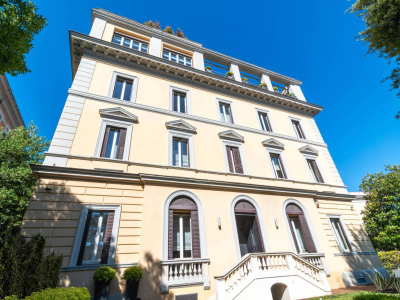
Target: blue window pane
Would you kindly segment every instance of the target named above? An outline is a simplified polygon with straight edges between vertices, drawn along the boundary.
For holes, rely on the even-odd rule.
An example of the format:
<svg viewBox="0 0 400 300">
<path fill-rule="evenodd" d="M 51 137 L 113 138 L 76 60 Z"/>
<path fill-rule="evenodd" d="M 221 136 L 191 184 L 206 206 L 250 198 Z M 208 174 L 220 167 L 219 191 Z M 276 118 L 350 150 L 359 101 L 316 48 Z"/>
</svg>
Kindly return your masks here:
<svg viewBox="0 0 400 300">
<path fill-rule="evenodd" d="M 177 61 L 181 64 L 184 64 L 184 57 L 179 55 L 178 58 L 179 60 Z"/>
<path fill-rule="evenodd" d="M 177 61 L 177 57 L 176 56 L 178 55 L 171 53 L 171 61 L 177 62 L 175 61 Z"/>
<path fill-rule="evenodd" d="M 179 140 L 175 139 L 173 141 L 173 151 L 172 164 L 175 166 L 179 166 Z"/>
<path fill-rule="evenodd" d="M 179 95 L 176 93 L 174 93 L 174 97 L 173 101 L 174 101 L 173 105 L 173 109 L 174 111 L 178 111 L 178 101 Z"/>
<path fill-rule="evenodd" d="M 125 100 L 129 101 L 131 97 L 132 90 L 132 86 L 133 82 L 131 81 L 126 81 L 124 95 L 123 100 Z"/>
<path fill-rule="evenodd" d="M 118 143 L 119 143 L 120 131 L 121 130 L 113 128 L 111 129 L 110 129 L 106 150 L 105 157 L 114 159 L 116 158 Z"/>
<path fill-rule="evenodd" d="M 120 44 L 121 44 L 121 42 L 122 38 L 120 36 L 114 35 L 113 41 L 113 43 Z"/>
<path fill-rule="evenodd" d="M 181 151 L 182 167 L 188 167 L 189 165 L 188 160 L 187 141 L 185 140 L 181 140 Z"/>
<path fill-rule="evenodd" d="M 220 119 L 223 121 L 225 121 L 224 112 L 224 106 L 222 105 L 220 105 Z"/>
<path fill-rule="evenodd" d="M 165 59 L 169 59 L 169 52 L 165 51 L 163 51 L 163 58 Z"/>
<path fill-rule="evenodd" d="M 115 98 L 120 99 L 121 97 L 122 90 L 123 86 L 123 79 L 119 78 L 117 78 L 114 89 L 113 98 Z"/>
<path fill-rule="evenodd" d="M 133 41 L 132 42 L 132 49 L 139 50 L 139 46 L 140 46 L 139 42 Z"/>
<path fill-rule="evenodd" d="M 126 38 L 124 38 L 123 45 L 123 46 L 128 47 L 130 47 L 131 40 Z"/>
<path fill-rule="evenodd" d="M 186 113 L 185 104 L 185 96 L 181 94 L 180 93 L 179 98 L 180 112 L 182 113 Z"/>
<path fill-rule="evenodd" d="M 146 52 L 147 54 L 148 50 L 148 45 L 144 44 L 142 44 L 141 50 L 142 52 Z"/>
<path fill-rule="evenodd" d="M 191 66 L 192 64 L 191 58 L 186 58 L 186 64 L 187 66 Z"/>
</svg>

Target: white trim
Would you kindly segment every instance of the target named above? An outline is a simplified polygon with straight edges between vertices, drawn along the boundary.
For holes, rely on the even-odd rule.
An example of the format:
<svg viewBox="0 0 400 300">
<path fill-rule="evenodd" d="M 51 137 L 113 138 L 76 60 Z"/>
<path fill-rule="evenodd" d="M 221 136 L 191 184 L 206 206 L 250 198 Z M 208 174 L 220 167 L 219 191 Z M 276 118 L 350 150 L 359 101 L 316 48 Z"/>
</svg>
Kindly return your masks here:
<svg viewBox="0 0 400 300">
<path fill-rule="evenodd" d="M 226 100 L 220 98 L 216 98 L 216 102 L 218 118 L 217 119 L 222 122 L 226 124 L 235 124 L 236 120 L 237 120 L 236 117 L 235 113 L 234 104 L 232 101 Z M 229 105 L 231 113 L 231 118 L 232 122 L 227 122 L 221 118 L 220 113 L 220 104 L 222 104 Z"/>
<path fill-rule="evenodd" d="M 282 207 L 282 211 L 286 226 L 292 246 L 293 251 L 294 253 L 298 253 L 290 228 L 290 225 L 287 217 L 286 210 L 287 205 L 291 204 L 291 203 L 295 204 L 301 208 L 303 212 L 307 225 L 309 230 L 316 249 L 316 253 L 321 253 L 321 249 L 320 247 L 317 239 L 310 219 L 307 211 L 305 207 L 298 200 L 291 198 L 289 198 L 284 202 Z"/>
<path fill-rule="evenodd" d="M 193 193 L 189 191 L 185 190 L 178 190 L 169 195 L 166 200 L 164 204 L 163 211 L 163 251 L 162 253 L 163 257 L 162 261 L 168 261 L 168 225 L 169 207 L 173 199 L 179 196 L 185 196 L 189 198 L 195 202 L 197 206 L 198 211 L 199 225 L 200 247 L 201 253 L 201 259 L 207 258 L 207 252 L 206 237 L 204 217 L 204 212 L 202 204 L 199 198 Z"/>
<path fill-rule="evenodd" d="M 119 120 L 107 118 L 102 117 L 101 123 L 98 137 L 95 150 L 94 156 L 96 157 L 100 157 L 106 129 L 107 126 L 113 126 L 121 128 L 125 128 L 127 130 L 124 148 L 123 158 L 122 160 L 129 160 L 131 141 L 133 124 L 130 122 Z"/>
<path fill-rule="evenodd" d="M 288 116 L 290 120 L 292 128 L 293 128 L 294 132 L 296 137 L 302 140 L 307 140 L 307 137 L 309 135 L 305 133 L 307 132 L 305 132 L 302 120 L 298 118 L 290 116 Z M 298 121 L 299 123 L 304 136 L 304 138 L 299 137 L 297 132 L 292 121 Z"/>
<path fill-rule="evenodd" d="M 265 223 L 262 214 L 262 212 L 256 201 L 252 198 L 246 195 L 239 195 L 234 198 L 231 204 L 231 220 L 234 238 L 237 259 L 240 260 L 242 256 L 241 255 L 237 229 L 235 214 L 234 210 L 235 206 L 238 201 L 243 200 L 250 202 L 255 208 L 256 210 L 259 223 L 259 225 L 262 237 L 261 237 L 263 242 L 264 248 L 264 252 L 269 252 L 270 250 L 265 227 Z"/>
<path fill-rule="evenodd" d="M 110 85 L 108 95 L 110 98 L 119 100 L 124 101 L 135 103 L 136 102 L 138 83 L 138 77 L 129 75 L 115 71 L 113 71 Z M 131 94 L 130 99 L 129 101 L 115 98 L 113 98 L 113 94 L 117 77 L 121 77 L 125 79 L 132 80 L 133 82 Z M 123 93 L 120 94 L 123 95 Z"/>
<path fill-rule="evenodd" d="M 186 98 L 185 102 L 186 113 L 181 113 L 184 114 L 189 114 L 189 116 L 192 112 L 191 111 L 191 102 L 190 91 L 188 90 L 176 87 L 170 85 L 169 88 L 169 108 L 172 112 L 173 110 L 173 99 L 174 101 L 173 92 L 175 91 L 186 94 Z M 180 113 L 182 112 L 178 112 L 176 113 Z"/>
<path fill-rule="evenodd" d="M 173 153 L 173 139 L 174 137 L 186 139 L 188 140 L 188 143 L 189 167 L 181 167 L 184 168 L 188 168 L 193 169 L 195 168 L 194 151 L 194 147 L 193 134 L 189 133 L 186 133 L 174 130 L 168 130 L 169 134 L 168 135 L 168 164 L 169 166 L 173 166 L 173 161 L 172 157 Z"/>
<path fill-rule="evenodd" d="M 227 154 L 226 151 L 226 146 L 238 147 L 241 158 L 241 160 L 243 171 L 243 175 L 244 175 L 248 174 L 246 165 L 244 157 L 244 153 L 243 149 L 242 144 L 241 142 L 231 141 L 232 140 L 221 139 L 222 143 L 222 146 L 224 157 L 226 169 L 226 172 L 232 174 L 241 174 L 239 173 L 233 172 L 235 173 L 230 172 Z"/>
<path fill-rule="evenodd" d="M 255 109 L 256 113 L 257 121 L 259 125 L 259 129 L 264 131 L 267 132 L 274 132 L 274 126 L 273 126 L 271 117 L 269 111 L 261 109 L 260 109 L 256 107 Z M 270 127 L 270 131 L 264 130 L 263 129 L 260 120 L 259 113 L 264 114 L 266 114 L 269 122 Z"/>
<path fill-rule="evenodd" d="M 347 254 L 348 253 L 352 253 L 356 252 L 356 246 L 353 240 L 352 236 L 348 230 L 348 228 L 342 216 L 342 215 L 331 214 L 327 214 L 326 216 L 334 237 L 336 241 L 338 247 L 341 253 Z M 346 237 L 350 244 L 351 250 L 349 248 L 349 251 L 343 251 L 340 246 L 338 242 L 334 233 L 334 228 L 333 230 L 332 225 L 330 219 L 333 218 L 339 219 L 340 224 L 344 231 L 344 233 L 346 236 Z"/>
<path fill-rule="evenodd" d="M 327 178 L 324 173 L 319 164 L 317 157 L 317 155 L 313 155 L 309 153 L 308 154 L 302 153 L 305 164 L 310 176 L 311 182 L 320 183 L 314 177 L 312 170 L 310 170 L 307 160 L 308 159 L 314 160 L 315 161 L 319 171 L 321 175 L 324 182 L 322 183 L 326 183 L 326 178 Z"/>
<path fill-rule="evenodd" d="M 267 158 L 268 158 L 272 173 L 274 176 L 274 177 L 278 179 L 289 180 L 291 179 L 290 173 L 285 160 L 283 153 L 283 149 L 272 148 L 270 147 L 265 147 L 265 149 L 267 153 Z M 271 157 L 270 153 L 274 154 L 278 154 L 280 157 L 280 159 L 284 169 L 284 173 L 286 174 L 286 178 L 280 178 L 276 177 L 275 170 L 275 169 L 272 163 Z"/>
<path fill-rule="evenodd" d="M 81 245 L 87 217 L 89 210 L 114 210 L 115 213 L 113 223 L 112 236 L 110 244 L 109 256 L 108 259 L 107 264 L 114 264 L 115 258 L 115 254 L 117 242 L 121 211 L 121 205 L 105 205 L 97 204 L 93 205 L 89 204 L 84 204 L 82 207 L 81 213 L 77 229 L 73 246 L 69 263 L 69 267 L 76 267 L 78 258 Z"/>
</svg>

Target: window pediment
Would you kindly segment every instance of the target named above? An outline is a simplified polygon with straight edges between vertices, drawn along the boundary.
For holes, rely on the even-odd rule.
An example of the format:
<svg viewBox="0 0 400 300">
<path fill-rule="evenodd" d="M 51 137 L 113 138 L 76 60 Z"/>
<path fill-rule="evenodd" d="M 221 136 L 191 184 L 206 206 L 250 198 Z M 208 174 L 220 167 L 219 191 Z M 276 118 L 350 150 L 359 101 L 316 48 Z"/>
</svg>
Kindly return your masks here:
<svg viewBox="0 0 400 300">
<path fill-rule="evenodd" d="M 131 122 L 133 123 L 137 123 L 138 121 L 138 117 L 135 115 L 120 107 L 115 107 L 117 108 L 100 109 L 99 112 L 102 117 L 107 117 L 115 119 L 118 119 Z"/>
<path fill-rule="evenodd" d="M 318 155 L 318 150 L 317 150 L 312 147 L 308 145 L 307 145 L 305 146 L 304 146 L 300 148 L 299 149 L 300 152 L 305 154 Z"/>
<path fill-rule="evenodd" d="M 176 130 L 181 131 L 192 133 L 196 133 L 197 128 L 192 125 L 181 119 L 179 120 L 166 122 L 165 124 L 168 129 Z"/>
<path fill-rule="evenodd" d="M 284 149 L 284 144 L 273 138 L 271 138 L 266 140 L 265 140 L 262 142 L 263 146 L 268 147 L 279 149 Z"/>
<path fill-rule="evenodd" d="M 237 141 L 242 142 L 244 142 L 244 137 L 236 132 L 232 130 L 228 130 L 218 133 L 218 134 L 221 139 L 225 139 Z"/>
</svg>

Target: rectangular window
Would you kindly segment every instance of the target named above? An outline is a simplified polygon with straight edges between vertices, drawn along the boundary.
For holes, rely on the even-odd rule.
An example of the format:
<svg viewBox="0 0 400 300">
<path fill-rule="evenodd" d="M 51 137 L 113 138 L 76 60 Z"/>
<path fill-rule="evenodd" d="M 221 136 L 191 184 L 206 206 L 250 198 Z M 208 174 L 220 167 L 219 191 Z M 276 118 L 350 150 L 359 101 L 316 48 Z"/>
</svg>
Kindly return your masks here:
<svg viewBox="0 0 400 300">
<path fill-rule="evenodd" d="M 192 65 L 192 60 L 190 57 L 180 54 L 164 49 L 163 52 L 163 58 L 174 62 L 177 62 L 184 65 L 191 67 Z"/>
<path fill-rule="evenodd" d="M 311 159 L 307 159 L 307 163 L 312 175 L 315 182 L 324 183 L 324 181 L 321 174 L 317 164 L 315 160 Z"/>
<path fill-rule="evenodd" d="M 243 166 L 241 161 L 240 152 L 239 148 L 237 147 L 230 146 L 226 146 L 227 156 L 229 171 L 232 173 L 236 173 L 243 174 Z"/>
<path fill-rule="evenodd" d="M 305 136 L 300 124 L 300 121 L 296 120 L 292 120 L 292 124 L 297 137 L 303 139 L 305 139 Z"/>
<path fill-rule="evenodd" d="M 292 231 L 293 233 L 299 249 L 300 254 L 301 253 L 307 253 L 309 252 L 305 237 L 303 231 L 300 220 L 298 216 L 289 216 L 290 227 L 291 226 L 292 227 Z"/>
<path fill-rule="evenodd" d="M 272 131 L 268 116 L 266 113 L 263 113 L 259 112 L 258 115 L 259 115 L 259 119 L 261 124 L 262 130 L 271 132 Z"/>
<path fill-rule="evenodd" d="M 114 87 L 113 96 L 113 98 L 129 101 L 131 100 L 132 90 L 133 84 L 133 80 L 124 78 L 119 76 L 117 76 Z"/>
<path fill-rule="evenodd" d="M 113 43 L 115 43 L 132 49 L 147 53 L 148 51 L 148 44 L 139 40 L 133 39 L 134 38 L 129 38 L 119 34 L 114 34 L 113 39 Z"/>
<path fill-rule="evenodd" d="M 192 258 L 192 236 L 191 219 L 191 215 L 189 214 L 174 213 L 173 216 L 173 259 Z"/>
<path fill-rule="evenodd" d="M 173 138 L 172 153 L 172 162 L 173 166 L 184 167 L 189 167 L 189 154 L 188 141 L 187 139 L 177 138 Z"/>
<path fill-rule="evenodd" d="M 219 104 L 219 108 L 220 118 L 222 122 L 231 123 L 233 123 L 232 113 L 230 105 L 225 103 L 220 102 Z"/>
<path fill-rule="evenodd" d="M 280 155 L 271 153 L 270 156 L 276 178 L 281 178 L 285 179 L 287 178 L 286 175 L 285 170 L 284 170 Z"/>
<path fill-rule="evenodd" d="M 329 218 L 330 223 L 336 240 L 338 245 L 341 252 L 351 252 L 351 247 L 347 237 L 343 229 L 342 222 L 341 224 L 340 218 Z"/>
<path fill-rule="evenodd" d="M 110 126 L 107 126 L 105 132 L 101 154 L 100 156 L 103 157 L 115 159 L 122 159 L 123 157 L 125 143 L 126 135 L 126 128 L 118 128 Z"/>
<path fill-rule="evenodd" d="M 186 94 L 181 92 L 173 91 L 173 111 L 174 111 L 182 113 L 187 113 L 187 107 Z"/>
</svg>

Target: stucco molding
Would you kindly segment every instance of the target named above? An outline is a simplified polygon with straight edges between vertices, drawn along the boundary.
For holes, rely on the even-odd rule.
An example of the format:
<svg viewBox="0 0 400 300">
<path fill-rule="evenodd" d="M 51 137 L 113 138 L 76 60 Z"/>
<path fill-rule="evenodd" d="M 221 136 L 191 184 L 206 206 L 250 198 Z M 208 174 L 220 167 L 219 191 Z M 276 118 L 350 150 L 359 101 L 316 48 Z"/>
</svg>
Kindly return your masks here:
<svg viewBox="0 0 400 300">
<path fill-rule="evenodd" d="M 262 145 L 265 147 L 269 147 L 283 150 L 284 148 L 284 144 L 277 140 L 273 138 L 269 138 L 269 139 L 262 141 Z"/>
<path fill-rule="evenodd" d="M 231 140 L 243 143 L 244 141 L 244 136 L 243 136 L 236 132 L 232 130 L 227 130 L 225 131 L 219 132 L 218 135 L 221 139 Z"/>
<path fill-rule="evenodd" d="M 196 133 L 197 128 L 194 126 L 181 119 L 179 120 L 166 122 L 165 125 L 168 129 L 186 132 L 194 134 Z"/>
<path fill-rule="evenodd" d="M 115 119 L 120 119 L 122 120 L 131 122 L 136 123 L 138 122 L 138 117 L 135 115 L 120 107 L 116 107 L 114 108 L 100 109 L 99 112 L 102 117 L 107 117 Z"/>
<path fill-rule="evenodd" d="M 306 154 L 313 155 L 317 156 L 319 151 L 314 148 L 308 145 L 306 145 L 301 147 L 300 146 L 299 151 L 302 153 Z"/>
</svg>

